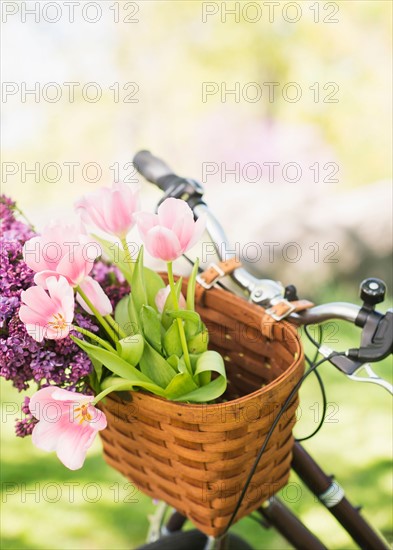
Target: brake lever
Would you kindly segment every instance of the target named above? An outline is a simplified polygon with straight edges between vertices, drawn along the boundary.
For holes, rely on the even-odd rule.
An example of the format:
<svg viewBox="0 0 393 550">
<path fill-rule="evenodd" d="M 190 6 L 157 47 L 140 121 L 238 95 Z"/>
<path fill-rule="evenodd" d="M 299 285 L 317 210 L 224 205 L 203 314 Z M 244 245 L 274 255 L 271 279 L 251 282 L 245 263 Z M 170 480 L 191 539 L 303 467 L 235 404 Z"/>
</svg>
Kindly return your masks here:
<svg viewBox="0 0 393 550">
<path fill-rule="evenodd" d="M 334 355 L 335 352 L 330 348 L 324 345 L 322 345 L 319 349 L 320 354 L 329 360 L 329 362 L 342 372 L 351 380 L 358 382 L 369 382 L 380 386 L 386 389 L 391 394 L 393 394 L 393 386 L 386 380 L 378 376 L 373 370 L 369 363 L 363 363 L 354 360 L 345 355 L 338 354 Z M 358 373 L 364 370 L 366 371 L 367 376 L 359 376 Z"/>
<path fill-rule="evenodd" d="M 358 382 L 367 382 L 375 384 L 384 388 L 391 394 L 393 395 L 393 385 L 388 382 L 388 381 L 383 379 L 376 374 L 369 363 L 366 363 L 357 368 L 353 374 L 347 376 L 349 379 Z M 368 376 L 359 376 L 356 374 L 360 371 L 365 371 Z"/>
</svg>

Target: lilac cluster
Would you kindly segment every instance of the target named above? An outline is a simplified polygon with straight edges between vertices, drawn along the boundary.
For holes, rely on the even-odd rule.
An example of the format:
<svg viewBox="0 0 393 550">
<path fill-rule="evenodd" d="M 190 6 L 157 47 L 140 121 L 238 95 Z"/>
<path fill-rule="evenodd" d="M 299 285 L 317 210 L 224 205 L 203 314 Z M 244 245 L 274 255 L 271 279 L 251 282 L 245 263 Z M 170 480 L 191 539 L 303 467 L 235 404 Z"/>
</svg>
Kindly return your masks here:
<svg viewBox="0 0 393 550">
<path fill-rule="evenodd" d="M 31 434 L 35 425 L 38 421 L 31 413 L 29 407 L 30 397 L 25 397 L 21 407 L 21 411 L 24 417 L 16 422 L 15 430 L 17 437 L 24 437 Z"/>
<path fill-rule="evenodd" d="M 88 356 L 68 337 L 62 340 L 46 340 L 39 344 L 29 336 L 18 315 L 21 292 L 33 284 L 34 272 L 23 262 L 22 249 L 24 242 L 35 235 L 34 231 L 27 225 L 15 219 L 16 204 L 2 195 L 0 199 L 1 230 L 0 249 L 0 375 L 11 382 L 20 391 L 28 389 L 31 382 L 35 382 L 40 387 L 55 385 L 72 391 L 87 392 L 87 377 L 92 371 L 92 364 Z M 116 269 L 99 261 L 95 268 L 97 278 L 108 295 L 113 305 L 127 292 L 127 286 L 119 277 Z M 31 433 L 34 423 L 28 412 L 28 403 L 26 399 L 21 411 L 25 413 L 25 418 L 17 422 L 17 435 L 22 437 Z M 96 333 L 99 329 L 92 321 L 89 315 L 78 306 L 75 310 L 75 321 L 77 325 Z M 79 333 L 74 335 L 81 337 Z"/>
</svg>

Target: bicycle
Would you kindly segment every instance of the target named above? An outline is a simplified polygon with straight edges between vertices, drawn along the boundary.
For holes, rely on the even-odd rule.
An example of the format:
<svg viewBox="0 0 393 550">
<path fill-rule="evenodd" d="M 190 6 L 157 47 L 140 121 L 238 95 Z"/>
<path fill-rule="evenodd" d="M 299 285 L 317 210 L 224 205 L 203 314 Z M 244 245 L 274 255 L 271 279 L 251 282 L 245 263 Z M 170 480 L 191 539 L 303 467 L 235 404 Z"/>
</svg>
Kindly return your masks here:
<svg viewBox="0 0 393 550">
<path fill-rule="evenodd" d="M 296 289 L 292 284 L 284 288 L 280 283 L 267 279 L 259 279 L 253 276 L 243 267 L 237 267 L 230 275 L 232 282 L 230 290 L 265 308 L 266 312 L 276 321 L 284 319 L 299 327 L 304 325 L 306 334 L 318 350 L 314 360 L 308 359 L 309 367 L 294 392 L 311 372 L 315 372 L 321 387 L 324 403 L 322 418 L 317 428 L 307 439 L 313 436 L 322 426 L 326 410 L 326 398 L 322 382 L 317 369 L 323 362 L 329 362 L 352 381 L 375 383 L 393 394 L 393 387 L 385 380 L 375 374 L 369 363 L 380 361 L 393 353 L 393 310 L 388 310 L 384 315 L 374 308 L 385 299 L 386 285 L 381 279 L 371 278 L 361 282 L 360 294 L 363 306 L 338 302 L 304 308 L 298 307 L 299 302 Z M 296 441 L 293 450 L 292 468 L 314 495 L 340 523 L 361 549 L 382 550 L 388 548 L 387 544 L 361 515 L 359 510 L 350 503 L 339 483 L 326 474 L 302 446 L 300 441 Z M 284 405 L 265 440 L 239 499 L 235 510 L 223 536 L 219 538 L 207 537 L 197 530 L 182 531 L 186 518 L 175 511 L 164 526 L 166 507 L 164 503 L 159 506 L 152 520 L 147 543 L 142 550 L 197 550 L 252 549 L 249 544 L 229 531 L 257 465 L 278 420 L 285 411 Z M 186 201 L 192 209 L 196 218 L 203 214 L 207 215 L 207 230 L 216 250 L 220 262 L 224 261 L 222 250 L 231 250 L 224 231 L 203 200 L 204 189 L 196 180 L 178 176 L 162 161 L 147 151 L 141 151 L 135 155 L 133 162 L 137 170 L 145 179 L 159 187 L 165 193 L 162 201 L 169 197 L 180 198 Z M 275 528 L 295 548 L 311 550 L 327 548 L 293 513 L 278 497 L 273 496 L 258 509 L 261 525 Z M 322 335 L 317 342 L 306 329 L 308 325 L 319 324 L 332 319 L 343 320 L 354 324 L 362 329 L 361 346 L 339 353 L 322 344 Z M 210 264 L 210 277 L 207 281 L 201 273 L 197 281 L 206 289 L 216 285 L 226 288 L 221 279 L 228 274 L 222 270 L 222 263 Z M 322 356 L 322 360 L 316 361 L 318 355 Z M 290 394 L 287 403 L 292 399 Z"/>
</svg>

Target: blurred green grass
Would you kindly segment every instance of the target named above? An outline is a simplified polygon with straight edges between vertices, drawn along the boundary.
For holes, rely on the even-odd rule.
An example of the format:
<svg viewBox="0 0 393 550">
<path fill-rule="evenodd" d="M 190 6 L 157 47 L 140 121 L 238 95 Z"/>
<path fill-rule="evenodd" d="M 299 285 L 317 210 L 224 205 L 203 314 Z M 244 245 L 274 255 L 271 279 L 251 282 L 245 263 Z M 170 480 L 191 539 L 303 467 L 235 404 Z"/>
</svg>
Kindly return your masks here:
<svg viewBox="0 0 393 550">
<path fill-rule="evenodd" d="M 155 505 L 103 461 L 99 440 L 95 443 L 82 470 L 70 472 L 61 465 L 53 454 L 45 454 L 32 446 L 30 438 L 23 439 L 15 438 L 13 430 L 15 416 L 9 403 L 20 403 L 22 397 L 7 383 L 2 380 L 2 457 L 1 464 L 2 510 L 2 534 L 1 547 L 5 549 L 85 549 L 94 550 L 135 548 L 143 542 L 148 528 L 148 515 L 154 513 Z M 383 388 L 351 382 L 329 365 L 323 365 L 320 370 L 326 384 L 330 414 L 321 432 L 304 445 L 329 474 L 333 472 L 354 504 L 365 506 L 365 515 L 387 538 L 392 539 L 391 465 L 390 461 L 392 436 L 391 397 Z M 356 548 L 336 521 L 321 507 L 304 487 L 284 492 L 282 498 L 324 542 L 330 549 Z M 297 437 L 303 437 L 315 428 L 319 413 L 320 392 L 316 380 L 310 377 L 302 389 L 300 419 L 296 428 Z M 271 530 L 264 530 L 249 518 L 244 518 L 232 529 L 243 536 L 258 549 L 282 549 L 290 547 L 282 538 Z M 333 346 L 339 350 L 357 341 L 359 331 L 354 327 L 340 325 L 336 337 L 340 341 Z M 391 360 L 387 359 L 375 368 L 386 376 L 392 377 Z M 298 483 L 294 473 L 290 482 Z"/>
</svg>

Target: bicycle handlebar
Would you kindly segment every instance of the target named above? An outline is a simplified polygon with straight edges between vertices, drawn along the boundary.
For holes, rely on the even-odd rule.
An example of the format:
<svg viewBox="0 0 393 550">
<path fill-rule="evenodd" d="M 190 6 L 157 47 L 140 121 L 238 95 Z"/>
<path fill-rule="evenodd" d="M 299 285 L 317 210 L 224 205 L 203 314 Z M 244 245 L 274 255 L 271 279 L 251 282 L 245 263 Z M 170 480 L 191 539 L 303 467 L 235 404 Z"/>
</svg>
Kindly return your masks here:
<svg viewBox="0 0 393 550">
<path fill-rule="evenodd" d="M 319 348 L 321 353 L 328 357 L 330 362 L 351 378 L 363 381 L 370 381 L 385 387 L 393 393 L 392 387 L 373 373 L 368 363 L 381 360 L 393 351 L 393 311 L 389 309 L 386 315 L 374 310 L 374 305 L 380 301 L 372 296 L 369 300 L 364 299 L 363 306 L 340 302 L 331 303 L 313 307 L 301 313 L 292 313 L 286 318 L 297 326 L 320 323 L 333 319 L 342 319 L 362 327 L 362 340 L 360 348 L 348 350 L 345 355 L 338 355 L 324 345 Z M 207 229 L 220 260 L 228 260 L 233 254 L 223 254 L 222 250 L 231 251 L 230 244 L 222 227 L 202 199 L 204 190 L 197 181 L 177 176 L 166 163 L 154 156 L 148 151 L 139 151 L 133 160 L 135 168 L 149 181 L 156 185 L 166 193 L 164 199 L 170 197 L 181 198 L 188 202 L 196 218 L 203 214 L 207 214 Z M 268 279 L 258 279 L 252 275 L 243 267 L 236 269 L 230 276 L 239 285 L 242 296 L 246 290 L 251 301 L 266 308 L 285 299 L 285 289 L 281 283 Z M 355 377 L 354 374 L 367 362 L 368 378 Z M 375 289 L 375 283 L 379 279 L 373 279 L 371 289 Z"/>
<path fill-rule="evenodd" d="M 165 162 L 151 154 L 150 151 L 145 150 L 141 150 L 134 156 L 133 161 L 134 166 L 143 177 L 150 182 L 156 185 L 165 192 L 168 187 L 163 185 L 164 180 L 162 178 L 169 175 L 174 175 L 173 171 Z"/>
<path fill-rule="evenodd" d="M 181 189 L 180 182 L 194 183 L 192 180 L 181 178 L 163 161 L 145 149 L 135 154 L 133 161 L 135 167 L 142 176 L 165 191 L 175 183 Z M 284 296 L 284 288 L 282 284 L 269 279 L 259 279 L 253 276 L 245 268 L 238 268 L 233 272 L 232 277 L 235 282 L 252 297 L 256 295 L 260 298 L 252 300 L 262 305 L 269 306 L 272 300 Z M 290 318 L 297 325 L 311 324 L 332 319 L 342 319 L 355 323 L 357 317 L 361 308 L 353 304 L 341 303 L 333 303 L 314 307 L 300 314 L 291 314 Z M 211 212 L 205 203 L 201 202 L 192 206 L 196 218 L 203 214 L 207 219 L 207 229 L 212 241 L 216 246 L 216 252 L 220 260 L 229 259 L 224 257 L 223 250 L 230 250 L 231 248 L 223 227 Z M 195 191 L 200 196 L 201 189 L 195 181 Z M 171 185 L 167 187 L 161 184 L 171 179 Z"/>
</svg>

